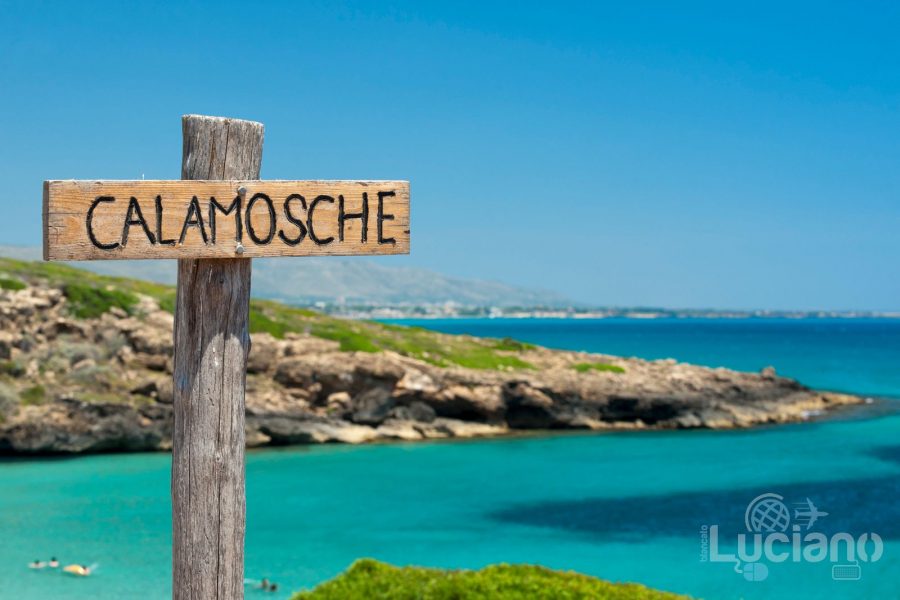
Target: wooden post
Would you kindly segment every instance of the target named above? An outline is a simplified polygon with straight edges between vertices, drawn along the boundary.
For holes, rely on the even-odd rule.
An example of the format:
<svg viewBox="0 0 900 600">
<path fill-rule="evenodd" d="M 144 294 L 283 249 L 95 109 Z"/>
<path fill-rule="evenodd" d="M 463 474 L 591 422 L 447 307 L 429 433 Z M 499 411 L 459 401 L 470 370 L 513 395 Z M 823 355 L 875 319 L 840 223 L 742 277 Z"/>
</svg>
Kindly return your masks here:
<svg viewBox="0 0 900 600">
<path fill-rule="evenodd" d="M 173 596 L 174 600 L 243 599 L 245 516 L 245 372 L 250 343 L 248 324 L 251 270 L 251 260 L 247 258 L 225 259 L 179 259 L 175 325 L 174 418 L 172 474 L 173 534 Z M 264 130 L 261 123 L 203 116 L 190 115 L 183 117 L 183 146 L 182 179 L 229 180 L 259 180 Z"/>
<path fill-rule="evenodd" d="M 179 259 L 175 327 L 174 412 L 172 475 L 173 533 L 173 597 L 177 600 L 242 599 L 245 525 L 245 395 L 246 367 L 249 345 L 250 256 L 377 255 L 410 253 L 409 181 L 259 181 L 264 129 L 260 123 L 188 114 L 183 119 L 182 181 L 45 180 L 43 202 L 44 260 Z"/>
</svg>

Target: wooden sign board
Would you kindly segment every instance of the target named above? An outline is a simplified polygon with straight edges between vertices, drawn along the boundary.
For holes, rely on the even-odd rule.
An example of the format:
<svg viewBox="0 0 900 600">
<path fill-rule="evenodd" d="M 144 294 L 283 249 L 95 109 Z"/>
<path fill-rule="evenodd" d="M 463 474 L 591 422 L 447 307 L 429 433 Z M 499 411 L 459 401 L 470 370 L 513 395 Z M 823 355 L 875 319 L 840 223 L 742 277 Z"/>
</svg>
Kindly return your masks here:
<svg viewBox="0 0 900 600">
<path fill-rule="evenodd" d="M 66 180 L 44 182 L 44 260 L 78 260 L 265 257 L 270 256 L 355 255 L 408 254 L 410 240 L 409 217 L 409 183 L 404 181 L 207 181 L 198 180 L 154 181 L 87 181 Z"/>
</svg>

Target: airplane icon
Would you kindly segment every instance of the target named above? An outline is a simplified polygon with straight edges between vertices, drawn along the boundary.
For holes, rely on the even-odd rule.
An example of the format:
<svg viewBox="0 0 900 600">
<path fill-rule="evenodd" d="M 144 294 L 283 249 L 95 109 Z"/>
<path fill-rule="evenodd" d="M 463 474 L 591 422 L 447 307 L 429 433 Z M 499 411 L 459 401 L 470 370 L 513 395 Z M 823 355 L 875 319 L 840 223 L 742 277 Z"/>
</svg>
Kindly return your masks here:
<svg viewBox="0 0 900 600">
<path fill-rule="evenodd" d="M 819 510 L 807 496 L 806 503 L 795 503 L 795 505 L 803 507 L 805 506 L 805 510 L 801 508 L 795 508 L 795 512 L 794 517 L 795 519 L 806 523 L 806 529 L 809 530 L 816 521 L 821 517 L 828 516 L 829 513 Z"/>
</svg>

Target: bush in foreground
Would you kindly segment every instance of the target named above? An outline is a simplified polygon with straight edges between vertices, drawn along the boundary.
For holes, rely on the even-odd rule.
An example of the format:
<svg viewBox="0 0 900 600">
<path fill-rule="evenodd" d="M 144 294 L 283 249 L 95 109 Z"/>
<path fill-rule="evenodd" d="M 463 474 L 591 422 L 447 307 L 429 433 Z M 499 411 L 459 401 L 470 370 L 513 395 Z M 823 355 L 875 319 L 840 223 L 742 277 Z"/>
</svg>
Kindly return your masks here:
<svg viewBox="0 0 900 600">
<path fill-rule="evenodd" d="M 454 571 L 416 567 L 399 568 L 370 559 L 363 559 L 356 562 L 344 573 L 310 591 L 302 591 L 295 594 L 291 600 L 345 600 L 350 599 L 417 600 L 520 599 L 555 600 L 595 599 L 604 600 L 673 600 L 686 597 L 653 590 L 642 585 L 613 583 L 571 572 L 554 571 L 540 566 L 522 565 L 493 565 L 477 571 L 460 570 Z"/>
</svg>

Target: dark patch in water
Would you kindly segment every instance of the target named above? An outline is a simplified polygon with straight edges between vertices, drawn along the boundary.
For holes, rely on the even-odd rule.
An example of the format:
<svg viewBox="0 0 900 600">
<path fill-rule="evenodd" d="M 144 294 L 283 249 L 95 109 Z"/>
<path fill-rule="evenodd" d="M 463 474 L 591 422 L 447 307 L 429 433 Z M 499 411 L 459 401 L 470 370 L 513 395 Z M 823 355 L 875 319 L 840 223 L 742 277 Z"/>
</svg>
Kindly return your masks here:
<svg viewBox="0 0 900 600">
<path fill-rule="evenodd" d="M 870 454 L 880 459 L 889 462 L 900 464 L 900 445 L 894 445 L 890 446 L 883 446 L 872 450 Z"/>
<path fill-rule="evenodd" d="M 697 537 L 701 525 L 719 525 L 720 535 L 731 537 L 745 531 L 744 512 L 748 504 L 761 493 L 772 492 L 782 495 L 793 516 L 795 504 L 811 499 L 819 510 L 830 513 L 818 520 L 810 531 L 819 531 L 828 535 L 843 531 L 858 535 L 867 532 L 875 532 L 885 539 L 900 539 L 900 505 L 895 501 L 900 495 L 900 473 L 879 478 L 839 479 L 822 482 L 792 483 L 775 485 L 765 488 L 749 488 L 615 498 L 588 498 L 579 500 L 542 502 L 514 506 L 491 513 L 489 518 L 508 523 L 559 529 L 603 540 L 641 542 L 657 537 Z M 900 446 L 888 447 L 893 460 L 900 460 Z"/>
</svg>

